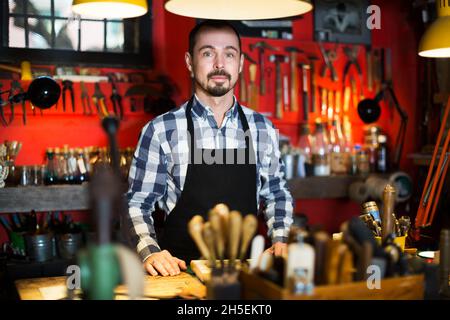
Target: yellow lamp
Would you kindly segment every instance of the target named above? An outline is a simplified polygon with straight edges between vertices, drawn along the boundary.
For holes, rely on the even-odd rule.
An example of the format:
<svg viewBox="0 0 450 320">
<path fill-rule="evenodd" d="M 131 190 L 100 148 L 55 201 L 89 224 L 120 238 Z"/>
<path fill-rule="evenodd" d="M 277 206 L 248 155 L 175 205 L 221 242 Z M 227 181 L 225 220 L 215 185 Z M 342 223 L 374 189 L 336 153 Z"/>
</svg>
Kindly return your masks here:
<svg viewBox="0 0 450 320">
<path fill-rule="evenodd" d="M 438 17 L 437 20 L 432 23 L 423 36 L 419 45 L 419 55 L 424 57 L 437 58 L 445 58 L 450 57 L 450 3 L 446 0 L 436 0 L 436 4 Z"/>
<path fill-rule="evenodd" d="M 247 20 L 270 19 L 289 17 L 303 14 L 312 10 L 313 7 L 310 0 L 169 0 L 165 5 L 165 9 L 170 12 L 179 15 L 196 18 L 203 19 L 230 20 Z"/>
<path fill-rule="evenodd" d="M 148 5 L 146 0 L 73 0 L 72 7 L 73 12 L 80 15 L 94 18 L 109 19 L 121 19 L 135 17 L 144 15 L 148 10 Z"/>
</svg>

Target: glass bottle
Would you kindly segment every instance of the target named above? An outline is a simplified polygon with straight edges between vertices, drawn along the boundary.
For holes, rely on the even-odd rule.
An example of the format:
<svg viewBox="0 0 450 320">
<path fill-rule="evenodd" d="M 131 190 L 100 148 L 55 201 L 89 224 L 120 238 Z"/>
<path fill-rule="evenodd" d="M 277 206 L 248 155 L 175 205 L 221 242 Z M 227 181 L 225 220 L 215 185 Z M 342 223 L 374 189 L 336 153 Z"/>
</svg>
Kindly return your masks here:
<svg viewBox="0 0 450 320">
<path fill-rule="evenodd" d="M 379 135 L 378 138 L 377 159 L 377 171 L 381 173 L 385 173 L 388 172 L 388 159 L 387 140 L 387 136 L 385 135 Z"/>
<path fill-rule="evenodd" d="M 77 183 L 82 183 L 89 180 L 89 175 L 88 171 L 86 167 L 85 156 L 84 150 L 80 148 L 79 148 L 77 152 L 76 163 L 77 165 L 77 169 L 79 173 L 77 181 Z"/>
<path fill-rule="evenodd" d="M 57 183 L 57 176 L 55 168 L 55 154 L 52 148 L 48 148 L 46 151 L 46 171 L 44 179 L 44 183 L 47 185 L 52 185 Z"/>
<path fill-rule="evenodd" d="M 358 171 L 359 174 L 365 176 L 369 174 L 370 172 L 369 156 L 366 150 L 359 145 L 358 145 L 356 157 L 358 157 L 356 159 Z"/>
<path fill-rule="evenodd" d="M 331 172 L 334 174 L 347 174 L 347 167 L 344 150 L 343 139 L 342 134 L 338 131 L 338 127 L 337 120 L 333 120 L 330 130 L 330 158 Z"/>
<path fill-rule="evenodd" d="M 316 122 L 316 127 L 314 135 L 314 142 L 312 150 L 312 158 L 314 169 L 314 176 L 329 176 L 330 172 L 329 145 L 327 136 L 326 135 L 324 123 Z"/>
<path fill-rule="evenodd" d="M 70 148 L 69 151 L 68 161 L 69 175 L 69 182 L 73 184 L 78 183 L 78 181 L 80 173 L 78 169 L 77 160 L 76 156 L 75 155 L 75 150 L 72 148 Z"/>
<path fill-rule="evenodd" d="M 312 149 L 313 139 L 310 133 L 309 124 L 305 123 L 301 125 L 299 140 L 298 143 L 298 150 L 299 156 L 298 154 L 297 175 L 299 177 L 312 176 L 314 171 L 313 169 L 312 156 Z"/>
<path fill-rule="evenodd" d="M 56 147 L 54 150 L 54 163 L 55 171 L 57 179 L 56 179 L 58 184 L 63 183 L 64 170 L 63 165 L 63 159 L 62 154 L 59 147 Z"/>
<path fill-rule="evenodd" d="M 61 182 L 65 184 L 70 184 L 72 179 L 73 181 L 73 175 L 71 178 L 71 175 L 69 163 L 69 150 L 68 145 L 64 145 L 62 155 L 61 153 L 60 158 L 61 174 L 62 172 L 61 179 L 62 177 Z"/>
</svg>

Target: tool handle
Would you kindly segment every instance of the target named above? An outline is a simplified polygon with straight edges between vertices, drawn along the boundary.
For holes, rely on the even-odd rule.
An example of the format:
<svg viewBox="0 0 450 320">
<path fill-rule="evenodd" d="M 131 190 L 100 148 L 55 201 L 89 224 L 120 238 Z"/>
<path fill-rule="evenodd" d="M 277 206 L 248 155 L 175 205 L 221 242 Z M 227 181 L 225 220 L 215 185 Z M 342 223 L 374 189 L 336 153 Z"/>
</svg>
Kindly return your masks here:
<svg viewBox="0 0 450 320">
<path fill-rule="evenodd" d="M 242 220 L 242 216 L 240 212 L 236 211 L 232 211 L 230 212 L 229 235 L 228 243 L 229 245 L 229 257 L 230 267 L 234 267 L 236 257 L 237 257 L 240 240 L 241 236 Z"/>
<path fill-rule="evenodd" d="M 196 244 L 202 256 L 209 260 L 210 256 L 210 254 L 208 248 L 205 243 L 203 239 L 202 233 L 203 225 L 203 219 L 200 215 L 196 215 L 189 221 L 188 226 L 188 230 L 190 235 Z"/>
<path fill-rule="evenodd" d="M 215 234 L 210 222 L 208 221 L 203 224 L 202 233 L 203 238 L 206 245 L 209 251 L 209 263 L 211 268 L 215 268 L 216 259 L 215 250 L 215 241 L 216 239 Z"/>
<path fill-rule="evenodd" d="M 224 258 L 225 239 L 224 241 L 225 234 L 222 225 L 220 216 L 219 215 L 216 211 L 211 210 L 209 213 L 209 220 L 212 229 L 215 234 L 215 247 L 219 259 L 221 260 L 225 259 Z"/>
<path fill-rule="evenodd" d="M 242 261 L 245 259 L 250 242 L 256 232 L 258 223 L 257 219 L 254 214 L 250 214 L 246 215 L 243 221 L 242 230 L 242 239 L 240 251 L 240 260 Z"/>
</svg>

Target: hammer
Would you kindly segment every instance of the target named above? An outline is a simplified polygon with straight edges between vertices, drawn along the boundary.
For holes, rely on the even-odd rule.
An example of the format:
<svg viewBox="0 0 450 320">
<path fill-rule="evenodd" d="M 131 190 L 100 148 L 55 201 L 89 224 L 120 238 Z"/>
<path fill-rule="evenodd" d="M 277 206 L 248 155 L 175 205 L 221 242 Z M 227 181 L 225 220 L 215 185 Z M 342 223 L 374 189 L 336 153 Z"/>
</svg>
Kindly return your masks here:
<svg viewBox="0 0 450 320">
<path fill-rule="evenodd" d="M 283 110 L 282 89 L 281 64 L 281 63 L 286 62 L 288 62 L 289 58 L 283 55 L 277 54 L 275 55 L 271 55 L 270 57 L 270 61 L 275 63 L 276 83 L 276 118 L 281 119 L 283 116 Z"/>
<path fill-rule="evenodd" d="M 245 68 L 240 75 L 240 92 L 239 97 L 242 102 L 245 103 L 249 102 L 248 95 L 252 93 L 247 92 L 247 87 L 245 81 Z M 250 64 L 256 64 L 256 63 L 248 54 L 244 53 L 243 53 L 245 60 L 250 62 Z M 249 107 L 257 107 L 255 106 L 249 105 L 251 106 Z"/>
<path fill-rule="evenodd" d="M 264 59 L 264 53 L 266 49 L 278 51 L 280 49 L 278 48 L 272 47 L 272 46 L 263 41 L 260 41 L 253 44 L 250 44 L 250 50 L 253 51 L 253 49 L 258 49 L 259 53 L 258 54 L 259 58 L 260 72 L 260 93 L 261 95 L 265 95 L 266 91 L 266 85 L 264 75 L 265 66 Z"/>
<path fill-rule="evenodd" d="M 297 91 L 299 87 L 299 81 L 297 71 L 297 54 L 302 52 L 304 52 L 295 47 L 286 47 L 285 49 L 290 55 L 290 70 L 291 76 L 290 91 L 291 111 L 296 112 L 299 110 L 298 91 Z"/>
</svg>

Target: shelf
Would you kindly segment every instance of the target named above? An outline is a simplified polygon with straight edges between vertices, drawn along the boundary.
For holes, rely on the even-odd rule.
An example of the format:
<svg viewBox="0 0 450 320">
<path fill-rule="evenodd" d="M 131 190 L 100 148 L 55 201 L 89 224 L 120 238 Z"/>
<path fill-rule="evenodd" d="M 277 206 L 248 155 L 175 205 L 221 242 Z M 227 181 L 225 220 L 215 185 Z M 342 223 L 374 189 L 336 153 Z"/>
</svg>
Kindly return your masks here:
<svg viewBox="0 0 450 320">
<path fill-rule="evenodd" d="M 81 185 L 67 185 L 45 186 L 13 187 L 0 189 L 0 213 L 7 213 L 30 212 L 32 209 L 38 212 L 47 211 L 85 210 L 89 209 L 89 198 L 88 183 Z"/>
<path fill-rule="evenodd" d="M 48 186 L 26 187 L 16 187 L 0 189 L 0 213 L 7 213 L 30 212 L 32 209 L 38 212 L 49 211 L 86 210 L 90 209 L 88 183 L 81 185 L 64 185 Z M 348 197 L 348 189 L 351 183 L 362 179 L 361 177 L 355 176 L 332 176 L 328 177 L 316 177 L 296 178 L 288 181 L 288 187 L 295 199 L 331 199 L 344 198 Z"/>
<path fill-rule="evenodd" d="M 358 176 L 329 176 L 327 177 L 316 177 L 296 178 L 288 181 L 288 187 L 294 199 L 329 199 L 348 198 L 348 191 L 349 187 L 353 182 L 363 180 L 363 178 Z"/>
</svg>

